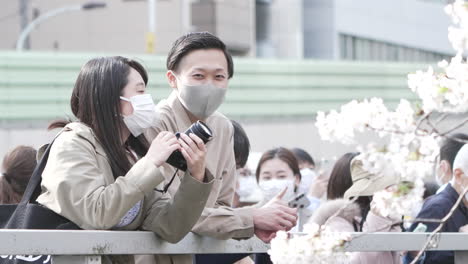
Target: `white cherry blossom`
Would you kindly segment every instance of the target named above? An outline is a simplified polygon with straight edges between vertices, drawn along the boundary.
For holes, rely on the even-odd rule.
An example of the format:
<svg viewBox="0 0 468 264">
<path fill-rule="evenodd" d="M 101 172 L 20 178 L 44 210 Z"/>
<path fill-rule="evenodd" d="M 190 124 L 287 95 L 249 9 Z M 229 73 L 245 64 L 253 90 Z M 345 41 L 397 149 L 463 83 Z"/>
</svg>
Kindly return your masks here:
<svg viewBox="0 0 468 264">
<path fill-rule="evenodd" d="M 446 113 L 468 113 L 468 63 L 464 55 L 468 49 L 468 3 L 458 0 L 445 7 L 445 11 L 450 15 L 454 24 L 448 31 L 448 37 L 457 54 L 449 62 L 444 60 L 438 63 L 438 69 L 429 68 L 408 75 L 408 86 L 420 99 L 421 107 L 415 107 L 407 100 L 402 99 L 395 110 L 388 109 L 381 98 L 373 98 L 361 100 L 354 100 L 344 105 L 340 109 L 327 112 L 318 112 L 316 123 L 320 137 L 327 141 L 353 145 L 361 153 L 357 158 L 362 160 L 364 169 L 381 177 L 396 177 L 401 180 L 398 184 L 374 194 L 371 207 L 382 216 L 400 220 L 402 215 L 407 219 L 421 203 L 424 190 L 424 179 L 434 173 L 435 161 L 438 155 L 440 140 L 447 135 L 438 134 L 438 130 L 420 126 L 425 123 L 429 124 L 428 118 L 433 112 Z M 294 235 L 279 231 L 277 237 L 272 241 L 269 253 L 274 264 L 291 263 L 295 264 L 310 263 L 346 263 L 347 254 L 342 251 L 343 244 L 350 239 L 349 234 L 333 232 L 322 226 L 311 225 L 307 227 L 305 235 Z M 356 135 L 363 132 L 376 135 L 378 141 L 368 143 L 358 142 Z"/>
</svg>

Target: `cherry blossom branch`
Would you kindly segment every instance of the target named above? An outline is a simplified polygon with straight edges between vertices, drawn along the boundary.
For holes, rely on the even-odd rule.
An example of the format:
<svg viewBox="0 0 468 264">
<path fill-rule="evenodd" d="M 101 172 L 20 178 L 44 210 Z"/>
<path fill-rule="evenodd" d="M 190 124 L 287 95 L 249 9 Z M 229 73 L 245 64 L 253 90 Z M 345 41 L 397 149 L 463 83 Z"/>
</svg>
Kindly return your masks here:
<svg viewBox="0 0 468 264">
<path fill-rule="evenodd" d="M 468 118 L 459 123 L 446 131 L 440 132 L 436 125 L 440 123 L 440 122 L 448 117 L 447 113 L 443 115 L 434 123 L 430 120 L 430 116 L 435 112 L 429 112 L 422 117 L 418 122 L 415 129 L 416 135 L 421 136 L 428 135 L 428 130 L 420 128 L 425 120 L 431 129 L 431 133 L 435 133 L 439 136 L 446 139 L 451 139 L 457 141 L 461 143 L 468 143 L 468 140 L 459 139 L 455 137 L 450 136 L 449 134 L 468 123 Z M 369 125 L 365 125 L 369 130 L 377 132 L 383 132 L 391 134 L 408 134 L 399 130 L 380 129 L 376 128 Z M 425 132 L 422 134 L 419 132 Z"/>
<path fill-rule="evenodd" d="M 440 122 L 444 121 L 449 115 L 445 113 L 440 116 L 442 117 L 440 117 L 435 121 L 436 125 L 442 123 Z"/>
<path fill-rule="evenodd" d="M 393 134 L 407 134 L 407 133 L 400 131 L 396 130 L 380 129 L 373 127 L 367 124 L 366 127 L 367 128 L 369 128 L 369 130 L 377 132 L 383 132 Z"/>
<path fill-rule="evenodd" d="M 456 210 L 459 206 L 468 190 L 467 186 L 459 196 L 457 200 L 450 210 L 448 214 L 441 219 L 435 219 L 417 218 L 409 220 L 405 220 L 393 222 L 390 224 L 385 225 L 377 229 L 368 232 L 364 232 L 360 234 L 353 237 L 353 239 L 360 237 L 364 235 L 381 231 L 387 229 L 392 226 L 400 224 L 406 222 L 422 222 L 439 223 L 438 227 L 430 234 L 425 243 L 423 247 L 418 253 L 417 255 L 410 264 L 415 264 L 421 257 L 424 252 L 429 246 L 433 239 L 436 234 L 440 232 L 445 223 L 451 218 Z"/>
<path fill-rule="evenodd" d="M 459 197 L 447 215 L 442 219 L 415 218 L 410 220 L 404 220 L 396 221 L 386 225 L 384 225 L 374 230 L 365 232 L 361 232 L 361 233 L 352 237 L 354 239 L 361 237 L 368 234 L 374 233 L 385 230 L 393 226 L 403 224 L 401 223 L 410 222 L 439 223 L 439 226 L 429 235 L 423 248 L 419 251 L 417 256 L 413 260 L 410 264 L 415 264 L 419 259 L 427 248 L 436 234 L 439 233 L 443 226 L 447 221 L 453 214 L 463 200 L 464 195 L 468 192 L 468 188 L 467 187 Z"/>
<path fill-rule="evenodd" d="M 446 139 L 450 139 L 464 144 L 467 143 L 468 143 L 468 140 L 462 139 L 455 137 L 451 136 L 450 133 L 461 127 L 467 123 L 468 123 L 468 118 L 463 121 L 464 122 L 459 123 L 450 129 L 442 133 L 439 132 L 433 123 L 428 120 L 428 123 L 429 125 L 433 130 L 435 132 L 441 137 Z M 444 115 L 447 116 L 449 115 Z"/>
<path fill-rule="evenodd" d="M 460 123 L 456 125 L 447 131 L 446 131 L 440 135 L 443 136 L 444 136 L 454 131 L 459 128 L 468 123 L 468 118 L 464 120 Z"/>
<path fill-rule="evenodd" d="M 421 119 L 420 119 L 416 125 L 416 129 L 414 130 L 419 131 L 420 129 L 420 127 L 425 120 L 428 120 L 429 123 L 429 118 L 432 114 L 434 112 L 430 112 L 425 114 L 424 115 Z"/>
</svg>

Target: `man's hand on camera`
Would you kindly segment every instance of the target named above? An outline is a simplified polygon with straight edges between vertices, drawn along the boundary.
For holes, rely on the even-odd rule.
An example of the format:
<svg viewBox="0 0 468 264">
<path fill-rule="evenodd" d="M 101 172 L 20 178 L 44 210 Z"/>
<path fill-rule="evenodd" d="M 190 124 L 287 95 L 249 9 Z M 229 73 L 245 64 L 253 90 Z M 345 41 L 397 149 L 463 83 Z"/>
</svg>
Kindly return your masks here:
<svg viewBox="0 0 468 264">
<path fill-rule="evenodd" d="M 186 160 L 188 169 L 194 178 L 200 181 L 204 181 L 205 171 L 205 164 L 206 150 L 205 145 L 201 139 L 192 133 L 188 136 L 184 133 L 180 134 L 179 142 L 181 146 L 181 152 L 185 159 Z"/>
</svg>

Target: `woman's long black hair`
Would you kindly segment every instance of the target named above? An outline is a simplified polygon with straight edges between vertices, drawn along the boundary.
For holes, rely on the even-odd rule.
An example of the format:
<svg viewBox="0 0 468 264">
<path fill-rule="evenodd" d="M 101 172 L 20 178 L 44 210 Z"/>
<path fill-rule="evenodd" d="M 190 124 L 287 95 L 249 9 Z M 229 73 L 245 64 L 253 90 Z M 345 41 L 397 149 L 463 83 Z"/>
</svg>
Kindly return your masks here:
<svg viewBox="0 0 468 264">
<path fill-rule="evenodd" d="M 145 156 L 149 146 L 148 142 L 142 134 L 136 139 L 132 134 L 123 145 L 121 141 L 122 129 L 125 125 L 121 116 L 120 101 L 120 96 L 122 96 L 123 89 L 127 84 L 131 67 L 140 74 L 144 81 L 145 85 L 148 83 L 148 76 L 146 70 L 141 64 L 133 60 L 118 56 L 114 57 L 106 57 L 96 58 L 89 61 L 82 67 L 75 83 L 71 98 L 71 109 L 73 114 L 79 121 L 90 127 L 106 152 L 114 177 L 125 175 L 132 166 L 126 151 L 126 147 L 131 148 L 140 157 Z M 64 127 L 69 121 L 55 121 L 49 125 L 49 129 Z"/>
</svg>

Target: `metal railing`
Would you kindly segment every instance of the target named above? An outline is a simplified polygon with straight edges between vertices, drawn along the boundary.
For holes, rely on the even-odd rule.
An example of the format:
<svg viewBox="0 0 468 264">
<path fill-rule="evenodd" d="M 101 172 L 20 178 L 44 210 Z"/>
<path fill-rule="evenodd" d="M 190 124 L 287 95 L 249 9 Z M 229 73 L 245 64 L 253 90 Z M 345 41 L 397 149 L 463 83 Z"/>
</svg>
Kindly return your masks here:
<svg viewBox="0 0 468 264">
<path fill-rule="evenodd" d="M 159 239 L 153 232 L 131 231 L 93 231 L 25 230 L 5 230 L 0 230 L 0 258 L 6 258 L 17 255 L 51 255 L 53 263 L 101 263 L 101 255 L 152 254 L 192 254 L 207 253 L 211 254 L 242 253 L 263 253 L 270 249 L 268 245 L 255 238 L 244 240 L 222 240 L 190 234 L 177 244 L 173 244 Z M 345 246 L 345 251 L 416 251 L 421 249 L 430 233 L 375 233 L 367 234 L 353 233 L 353 240 Z M 436 236 L 428 250 L 444 250 L 455 251 L 455 263 L 468 263 L 468 233 L 441 233 Z"/>
</svg>

